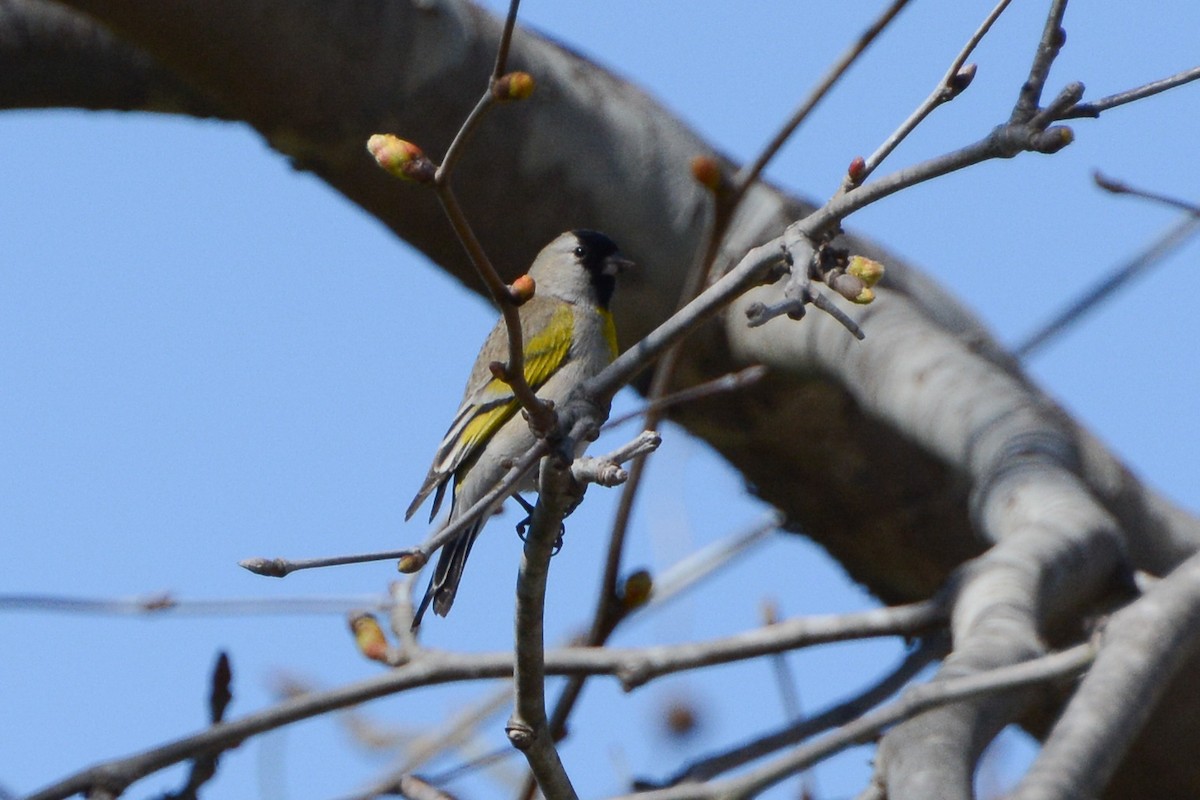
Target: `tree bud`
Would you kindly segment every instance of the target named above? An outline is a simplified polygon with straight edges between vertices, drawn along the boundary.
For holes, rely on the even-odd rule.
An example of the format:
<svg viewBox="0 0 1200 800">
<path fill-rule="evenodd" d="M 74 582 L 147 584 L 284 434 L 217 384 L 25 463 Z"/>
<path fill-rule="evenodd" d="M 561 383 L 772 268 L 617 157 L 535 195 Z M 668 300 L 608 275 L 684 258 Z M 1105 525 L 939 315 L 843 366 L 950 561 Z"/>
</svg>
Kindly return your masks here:
<svg viewBox="0 0 1200 800">
<path fill-rule="evenodd" d="M 436 171 L 436 167 L 417 145 L 390 134 L 374 134 L 368 139 L 367 148 L 379 166 L 394 176 L 406 180 L 418 183 L 428 183 L 433 181 Z"/>
<path fill-rule="evenodd" d="M 535 88 L 534 78 L 528 72 L 514 71 L 501 76 L 492 86 L 492 95 L 496 100 L 503 101 L 523 100 L 531 96 Z"/>
</svg>

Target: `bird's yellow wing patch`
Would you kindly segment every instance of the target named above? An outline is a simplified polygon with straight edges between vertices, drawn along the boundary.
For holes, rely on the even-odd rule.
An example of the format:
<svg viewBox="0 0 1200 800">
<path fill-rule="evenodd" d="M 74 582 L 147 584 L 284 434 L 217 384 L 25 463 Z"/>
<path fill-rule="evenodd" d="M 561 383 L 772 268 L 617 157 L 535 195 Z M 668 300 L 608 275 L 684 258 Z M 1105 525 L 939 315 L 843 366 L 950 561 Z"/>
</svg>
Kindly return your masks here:
<svg viewBox="0 0 1200 800">
<path fill-rule="evenodd" d="M 615 324 L 611 312 L 605 309 L 598 310 L 602 320 L 604 338 L 609 348 L 611 360 L 617 357 L 619 348 Z"/>
<path fill-rule="evenodd" d="M 492 436 L 515 412 L 519 404 L 515 398 L 506 403 L 501 404 L 479 412 L 469 421 L 463 430 L 457 451 L 455 461 L 460 462 L 466 459 L 467 455 L 480 445 L 487 442 Z"/>
<path fill-rule="evenodd" d="M 565 305 L 554 312 L 548 325 L 540 332 L 524 343 L 524 374 L 526 382 L 536 391 L 561 367 L 568 357 L 573 334 L 574 316 L 571 308 Z M 478 407 L 476 413 L 463 429 L 460 441 L 465 453 L 488 441 L 501 426 L 518 411 L 519 403 L 506 383 L 494 377 L 481 394 L 494 400 Z"/>
<path fill-rule="evenodd" d="M 574 312 L 569 305 L 563 304 L 554 312 L 548 325 L 540 332 L 525 342 L 525 353 L 524 375 L 527 382 L 536 391 L 559 369 L 568 357 L 574 331 Z"/>
</svg>

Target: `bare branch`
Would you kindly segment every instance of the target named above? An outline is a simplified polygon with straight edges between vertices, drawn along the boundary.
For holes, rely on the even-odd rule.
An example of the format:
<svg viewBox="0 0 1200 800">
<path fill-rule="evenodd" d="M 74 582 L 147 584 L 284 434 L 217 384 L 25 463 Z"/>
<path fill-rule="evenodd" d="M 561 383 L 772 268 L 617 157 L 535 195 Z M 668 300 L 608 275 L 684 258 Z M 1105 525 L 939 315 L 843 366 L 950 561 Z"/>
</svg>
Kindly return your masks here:
<svg viewBox="0 0 1200 800">
<path fill-rule="evenodd" d="M 293 560 L 282 558 L 269 559 L 261 557 L 245 559 L 238 565 L 256 574 L 271 577 L 283 577 L 300 570 L 395 559 L 400 559 L 402 571 L 415 572 L 427 562 L 428 556 L 487 512 L 499 497 L 508 497 L 550 448 L 545 439 L 539 441 L 512 466 L 504 479 L 452 523 L 437 530 L 419 547 L 352 555 Z"/>
<path fill-rule="evenodd" d="M 516 399 L 528 414 L 530 427 L 540 439 L 548 436 L 557 428 L 557 418 L 550 405 L 542 402 L 529 385 L 524 372 L 524 352 L 518 307 L 532 295 L 504 282 L 487 255 L 454 193 L 451 183 L 452 173 L 468 143 L 489 110 L 501 101 L 526 98 L 533 92 L 533 78 L 525 73 L 503 75 L 520 0 L 511 0 L 508 16 L 499 41 L 494 69 L 486 89 L 458 128 L 439 165 L 435 166 L 416 145 L 389 135 L 377 134 L 370 137 L 368 147 L 381 167 L 395 176 L 432 186 L 454 232 L 495 304 L 501 312 L 507 334 L 508 362 L 491 365 L 495 376 L 509 385 Z"/>
<path fill-rule="evenodd" d="M 1149 244 L 1143 251 L 1114 269 L 1013 348 L 1014 356 L 1025 359 L 1030 358 L 1054 339 L 1126 285 L 1134 278 L 1146 272 L 1174 253 L 1191 239 L 1200 229 L 1200 216 L 1189 216 L 1170 228 Z"/>
<path fill-rule="evenodd" d="M 740 170 L 734 179 L 735 204 L 760 174 L 816 106 L 831 90 L 854 63 L 907 5 L 908 0 L 894 0 L 859 37 L 831 66 L 781 129 L 763 149 L 759 156 L 751 163 Z"/>
<path fill-rule="evenodd" d="M 1111 193 L 1121 195 L 1127 195 L 1156 202 L 1185 212 L 1193 216 L 1200 216 L 1200 206 L 1195 202 L 1134 186 L 1104 175 L 1098 171 L 1093 171 L 1093 180 L 1100 188 Z"/>
<path fill-rule="evenodd" d="M 1062 26 L 1062 21 L 1066 10 L 1067 0 L 1053 0 L 1044 27 L 1042 36 L 1032 62 L 1028 78 L 1022 86 L 1010 119 L 1010 123 L 1024 123 L 1032 119 L 1039 110 L 1041 97 L 1051 67 L 1066 39 L 1066 34 Z"/>
<path fill-rule="evenodd" d="M 649 601 L 632 605 L 625 593 L 618 592 L 616 574 L 620 560 L 610 566 L 614 571 L 611 587 L 594 614 L 592 626 L 583 644 L 594 647 L 604 644 L 618 625 L 632 614 L 646 609 L 659 607 L 698 583 L 762 540 L 781 525 L 781 517 L 776 513 L 771 513 L 765 521 L 740 534 L 713 543 L 678 562 L 654 579 Z M 563 688 L 550 719 L 551 730 L 560 738 L 564 733 L 566 721 L 581 695 L 587 676 L 571 676 Z M 520 796 L 528 798 L 533 788 L 527 783 Z M 646 461 L 640 459 L 633 462 L 635 470 Z"/>
<path fill-rule="evenodd" d="M 346 800 L 367 800 L 402 789 L 405 781 L 414 770 L 449 748 L 459 745 L 484 721 L 491 718 L 509 706 L 512 695 L 512 687 L 505 685 L 493 692 L 464 712 L 456 714 L 441 725 L 414 739 L 405 750 L 403 762 L 399 767 L 376 779 L 367 787 Z M 426 775 L 422 778 L 428 783 L 436 786 L 446 782 L 452 776 L 442 774 L 436 776 Z M 506 756 L 512 753 L 511 748 L 506 747 L 501 753 Z M 469 766 L 478 766 L 477 760 Z"/>
<path fill-rule="evenodd" d="M 686 403 L 724 393 L 737 391 L 752 386 L 767 375 L 768 370 L 761 365 L 753 365 L 743 369 L 652 400 L 642 407 L 616 417 L 612 417 L 602 426 L 602 430 L 607 430 L 652 412 L 659 413 Z"/>
<path fill-rule="evenodd" d="M 656 431 L 645 430 L 636 437 L 607 455 L 598 457 L 583 456 L 577 459 L 570 467 L 575 480 L 580 483 L 596 483 L 609 488 L 622 484 L 628 479 L 628 473 L 619 466 L 637 458 L 643 458 L 657 449 L 663 440 Z"/>
<path fill-rule="evenodd" d="M 458 681 L 513 677 L 513 655 L 508 652 L 469 654 L 423 651 L 420 657 L 381 675 L 331 690 L 300 696 L 232 721 L 222 723 L 131 756 L 103 763 L 72 775 L 29 796 L 26 800 L 59 800 L 97 788 L 118 794 L 138 779 L 202 753 L 228 749 L 253 736 L 326 713 L 416 688 Z M 611 674 L 630 684 L 639 684 L 665 674 L 748 659 L 779 651 L 853 639 L 895 635 L 916 636 L 942 623 L 945 610 L 933 600 L 921 603 L 849 614 L 788 620 L 768 628 L 698 644 L 621 649 L 580 647 L 553 650 L 545 654 L 545 674 L 564 675 Z"/>
<path fill-rule="evenodd" d="M 474 233 L 449 184 L 449 173 L 439 168 L 435 186 L 444 210 L 489 292 L 494 302 L 501 311 L 507 332 L 508 360 L 501 368 L 498 377 L 508 384 L 521 405 L 528 413 L 531 427 L 541 437 L 545 437 L 556 428 L 557 418 L 552 409 L 538 398 L 526 380 L 524 370 L 524 349 L 516 294 L 500 277 Z M 480 99 L 480 113 L 492 103 L 490 90 Z"/>
<path fill-rule="evenodd" d="M 572 504 L 571 493 L 574 481 L 567 463 L 551 457 L 543 460 L 539 480 L 537 504 L 532 514 L 517 584 L 517 598 L 515 618 L 515 667 L 514 672 L 515 708 L 505 728 L 510 744 L 524 753 L 545 800 L 574 800 L 577 796 L 558 755 L 553 734 L 548 724 L 545 705 L 544 618 L 545 594 L 550 562 L 565 514 Z"/>
<path fill-rule="evenodd" d="M 520 0 L 511 0 L 506 17 L 503 30 L 500 37 L 500 41 L 492 74 L 492 82 L 497 81 L 506 73 L 508 56 L 519 8 Z"/>
<path fill-rule="evenodd" d="M 1015 800 L 1047 799 L 1078 800 L 1099 796 L 1174 676 L 1200 644 L 1200 555 L 1195 555 L 1151 588 L 1149 592 L 1115 615 L 1102 634 L 1095 661 L 1046 740 L 1039 757 L 1011 796 Z"/>
<path fill-rule="evenodd" d="M 854 697 L 807 718 L 800 720 L 722 753 L 708 756 L 693 762 L 667 781 L 666 785 L 708 780 L 832 728 L 847 724 L 866 713 L 897 692 L 932 661 L 943 656 L 949 647 L 945 638 L 931 637 L 920 644 L 892 671 Z"/>
<path fill-rule="evenodd" d="M 258 615 L 341 614 L 358 609 L 385 611 L 392 607 L 391 601 L 383 595 L 365 595 L 357 597 L 229 598 L 201 600 L 180 598 L 165 592 L 146 596 L 125 598 L 79 598 L 49 595 L 0 595 L 0 611 L 11 610 L 127 616 L 235 616 Z"/>
<path fill-rule="evenodd" d="M 66 8 L 63 4 L 25 0 L 0 0 L 0 109 L 69 107 L 110 110 L 137 110 L 229 119 L 236 117 L 218 101 L 161 64 L 144 51 L 122 39 L 88 15 Z"/>
<path fill-rule="evenodd" d="M 975 70 L 965 68 L 967 59 L 1012 1 L 1000 0 L 955 58 L 939 84 L 920 106 L 864 161 L 860 168 L 849 171 L 838 192 L 842 193 L 864 182 L 875 170 L 918 125 L 938 107 L 958 96 L 969 85 Z"/>
<path fill-rule="evenodd" d="M 829 642 L 890 635 L 915 635 L 941 623 L 943 611 L 940 601 L 932 600 L 920 603 L 827 617 L 804 617 L 784 621 L 775 625 L 696 645 L 653 646 L 626 650 L 609 647 L 603 660 L 613 659 L 617 665 L 614 672 L 625 688 L 631 689 L 666 674 L 745 659 L 815 644 L 819 641 Z"/>
<path fill-rule="evenodd" d="M 743 532 L 712 543 L 676 563 L 655 578 L 652 595 L 648 604 L 653 607 L 663 605 L 715 572 L 780 528 L 784 520 L 778 512 L 771 512 L 761 521 Z"/>
<path fill-rule="evenodd" d="M 1171 76 L 1088 103 L 1079 103 L 1065 113 L 1063 118 L 1093 118 L 1110 109 L 1146 98 L 1175 87 L 1200 79 L 1200 67 L 1194 67 Z"/>
<path fill-rule="evenodd" d="M 752 796 L 833 754 L 873 738 L 886 728 L 929 709 L 965 699 L 1074 676 L 1087 667 L 1095 655 L 1095 645 L 1085 643 L 1066 650 L 1023 663 L 1000 668 L 987 673 L 911 687 L 896 701 L 867 714 L 814 742 L 797 747 L 790 753 L 736 778 L 697 784 L 683 784 L 663 789 L 622 796 L 619 800 L 708 800 L 712 798 Z"/>
</svg>

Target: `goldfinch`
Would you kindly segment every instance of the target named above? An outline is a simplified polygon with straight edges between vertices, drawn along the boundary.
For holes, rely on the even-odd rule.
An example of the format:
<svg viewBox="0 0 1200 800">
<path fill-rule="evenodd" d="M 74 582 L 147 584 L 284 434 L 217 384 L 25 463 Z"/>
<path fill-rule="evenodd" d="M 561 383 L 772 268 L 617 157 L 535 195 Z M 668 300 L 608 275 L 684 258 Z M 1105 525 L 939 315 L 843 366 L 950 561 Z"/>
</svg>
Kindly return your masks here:
<svg viewBox="0 0 1200 800">
<path fill-rule="evenodd" d="M 631 265 L 607 236 L 590 230 L 574 230 L 559 235 L 539 253 L 527 273 L 535 282 L 535 295 L 519 309 L 525 360 L 525 379 L 540 399 L 552 401 L 560 407 L 578 385 L 602 371 L 617 354 L 616 330 L 608 307 L 614 291 L 617 274 Z M 459 410 L 436 453 L 428 475 L 405 514 L 408 520 L 432 492 L 434 496 L 430 519 L 437 515 L 447 487 L 451 487 L 451 507 L 446 524 L 452 523 L 493 488 L 505 476 L 511 463 L 535 445 L 535 438 L 509 386 L 491 373 L 489 364 L 508 360 L 508 337 L 502 318 L 489 334 L 471 370 Z M 452 605 L 471 549 L 493 508 L 443 547 L 427 589 L 414 618 L 414 629 L 431 603 L 436 614 L 446 616 Z M 531 482 L 521 490 L 537 488 Z"/>
</svg>

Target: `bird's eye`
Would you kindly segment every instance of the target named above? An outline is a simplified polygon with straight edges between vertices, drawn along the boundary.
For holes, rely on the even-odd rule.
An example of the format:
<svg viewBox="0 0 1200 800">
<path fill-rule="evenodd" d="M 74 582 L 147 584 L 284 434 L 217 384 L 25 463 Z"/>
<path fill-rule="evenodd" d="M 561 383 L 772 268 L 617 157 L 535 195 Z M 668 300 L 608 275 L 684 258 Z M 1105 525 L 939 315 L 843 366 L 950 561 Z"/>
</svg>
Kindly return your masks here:
<svg viewBox="0 0 1200 800">
<path fill-rule="evenodd" d="M 583 258 L 587 253 L 586 248 L 581 245 L 574 247 L 573 253 L 575 257 L 579 258 Z"/>
</svg>

